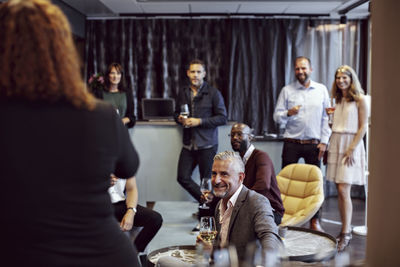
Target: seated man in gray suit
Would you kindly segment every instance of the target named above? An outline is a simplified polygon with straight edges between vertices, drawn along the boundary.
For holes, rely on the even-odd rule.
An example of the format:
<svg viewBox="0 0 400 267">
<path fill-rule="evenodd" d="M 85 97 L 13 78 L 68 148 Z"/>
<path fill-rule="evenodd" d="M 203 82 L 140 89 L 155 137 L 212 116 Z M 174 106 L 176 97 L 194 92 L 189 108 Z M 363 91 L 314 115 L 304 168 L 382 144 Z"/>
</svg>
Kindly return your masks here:
<svg viewBox="0 0 400 267">
<path fill-rule="evenodd" d="M 278 234 L 278 228 L 274 221 L 274 217 L 269 200 L 261 194 L 247 188 L 242 184 L 245 177 L 244 170 L 244 164 L 239 154 L 230 151 L 226 151 L 215 155 L 212 167 L 212 178 L 213 192 L 215 196 L 221 198 L 216 208 L 215 214 L 215 218 L 218 234 L 215 241 L 214 248 L 226 247 L 229 245 L 235 245 L 240 262 L 245 262 L 247 244 L 251 244 L 255 241 L 262 246 L 263 250 L 277 252 L 283 244 Z M 174 257 L 167 256 L 159 259 L 157 266 L 192 267 L 193 265 L 184 262 Z M 198 234 L 197 239 L 197 244 L 202 243 L 204 250 L 208 250 L 211 256 L 213 248 L 211 244 L 205 241 Z"/>
<path fill-rule="evenodd" d="M 212 168 L 212 178 L 213 192 L 215 196 L 221 198 L 218 204 L 215 212 L 215 216 L 218 234 L 216 241 L 216 247 L 225 247 L 229 245 L 234 245 L 237 250 L 239 260 L 245 260 L 246 246 L 254 241 L 258 240 L 261 245 L 263 250 L 273 250 L 277 251 L 283 244 L 278 234 L 278 228 L 275 223 L 272 208 L 268 199 L 256 192 L 247 188 L 242 184 L 245 177 L 244 168 L 244 164 L 239 154 L 229 151 L 218 153 L 214 158 L 214 162 Z M 206 247 L 208 242 L 204 242 L 199 235 L 196 241 L 201 242 Z"/>
</svg>

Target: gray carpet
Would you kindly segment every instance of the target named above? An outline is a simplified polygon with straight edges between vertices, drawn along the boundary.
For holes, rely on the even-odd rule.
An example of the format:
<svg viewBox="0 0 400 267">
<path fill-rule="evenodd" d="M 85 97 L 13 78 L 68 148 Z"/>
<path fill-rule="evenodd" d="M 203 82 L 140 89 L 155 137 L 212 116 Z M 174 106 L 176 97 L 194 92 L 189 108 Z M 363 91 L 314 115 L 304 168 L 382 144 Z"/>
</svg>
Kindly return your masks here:
<svg viewBox="0 0 400 267">
<path fill-rule="evenodd" d="M 154 207 L 154 209 L 162 215 L 163 219 L 163 225 L 157 234 L 149 244 L 147 248 L 148 253 L 158 249 L 170 246 L 183 245 L 195 245 L 196 235 L 191 234 L 191 230 L 196 226 L 197 220 L 192 217 L 192 214 L 197 211 L 198 203 L 187 201 L 157 201 Z"/>
</svg>

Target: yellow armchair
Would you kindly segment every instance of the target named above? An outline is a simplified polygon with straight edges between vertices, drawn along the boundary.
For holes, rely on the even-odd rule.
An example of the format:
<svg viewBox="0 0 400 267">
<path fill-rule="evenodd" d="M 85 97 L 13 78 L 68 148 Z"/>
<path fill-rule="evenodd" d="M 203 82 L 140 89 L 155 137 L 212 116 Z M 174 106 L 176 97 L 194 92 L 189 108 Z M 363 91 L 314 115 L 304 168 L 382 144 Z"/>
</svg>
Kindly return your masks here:
<svg viewBox="0 0 400 267">
<path fill-rule="evenodd" d="M 278 187 L 279 187 L 285 211 L 281 224 L 283 226 L 300 226 L 312 218 L 319 209 L 324 201 L 323 182 L 323 176 L 321 170 L 317 167 L 313 165 L 297 163 L 288 165 L 281 170 L 277 176 Z"/>
</svg>

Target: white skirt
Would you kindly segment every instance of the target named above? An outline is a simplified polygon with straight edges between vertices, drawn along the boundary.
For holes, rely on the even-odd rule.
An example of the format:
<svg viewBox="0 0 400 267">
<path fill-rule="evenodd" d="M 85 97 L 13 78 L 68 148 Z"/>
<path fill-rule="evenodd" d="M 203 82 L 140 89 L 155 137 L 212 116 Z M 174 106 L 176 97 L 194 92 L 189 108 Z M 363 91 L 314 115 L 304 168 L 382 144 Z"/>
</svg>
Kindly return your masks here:
<svg viewBox="0 0 400 267">
<path fill-rule="evenodd" d="M 355 163 L 351 166 L 347 166 L 342 163 L 343 158 L 346 151 L 349 146 L 353 140 L 356 134 L 338 133 L 332 133 L 328 149 L 328 155 L 326 176 L 327 180 L 337 183 L 342 183 L 360 185 L 364 185 L 366 182 L 366 160 L 364 144 L 363 140 L 361 140 L 354 150 L 353 155 Z"/>
</svg>

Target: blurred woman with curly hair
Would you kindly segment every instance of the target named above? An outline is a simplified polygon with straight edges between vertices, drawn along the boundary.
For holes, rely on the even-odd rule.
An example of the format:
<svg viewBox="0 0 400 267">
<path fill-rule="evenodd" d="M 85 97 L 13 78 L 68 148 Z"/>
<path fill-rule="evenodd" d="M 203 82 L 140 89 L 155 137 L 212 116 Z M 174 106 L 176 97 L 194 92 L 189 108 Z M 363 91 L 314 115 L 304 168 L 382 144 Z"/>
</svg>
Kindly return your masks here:
<svg viewBox="0 0 400 267">
<path fill-rule="evenodd" d="M 132 144 L 127 130 L 112 105 L 97 100 L 86 91 L 79 70 L 79 63 L 67 20 L 60 9 L 46 0 L 11 0 L 0 5 L 0 149 L 0 170 L 3 189 L 0 198 L 2 217 L 0 221 L 0 235 L 5 246 L 2 260 L 14 266 L 138 266 L 137 254 L 128 237 L 121 231 L 115 218 L 107 190 L 110 183 L 110 173 L 129 178 L 134 176 L 138 167 L 138 156 Z"/>
</svg>

